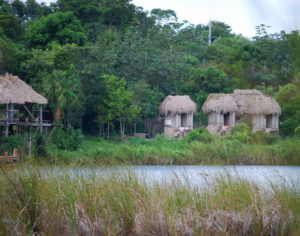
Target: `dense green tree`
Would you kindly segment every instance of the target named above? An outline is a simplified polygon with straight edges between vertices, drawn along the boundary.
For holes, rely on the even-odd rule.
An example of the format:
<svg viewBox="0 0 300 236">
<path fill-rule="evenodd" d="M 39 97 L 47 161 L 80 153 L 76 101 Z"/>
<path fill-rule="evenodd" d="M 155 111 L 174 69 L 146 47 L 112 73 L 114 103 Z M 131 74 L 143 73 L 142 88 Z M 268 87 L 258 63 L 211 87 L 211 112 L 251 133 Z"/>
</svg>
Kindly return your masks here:
<svg viewBox="0 0 300 236">
<path fill-rule="evenodd" d="M 278 92 L 277 92 L 275 97 L 282 109 L 282 113 L 280 117 L 280 132 L 284 135 L 286 136 L 293 135 L 295 130 L 300 124 L 300 90 L 293 84 L 287 84 L 286 86 L 280 87 Z"/>
<path fill-rule="evenodd" d="M 81 128 L 81 119 L 83 115 L 84 111 L 83 103 L 84 104 L 80 78 L 79 79 L 78 72 L 72 63 L 67 71 L 54 71 L 47 79 L 43 80 L 43 89 L 49 100 L 50 106 L 54 115 L 58 108 L 61 110 L 61 115 L 60 119 L 65 128 L 70 127 L 74 127 Z"/>
<path fill-rule="evenodd" d="M 132 21 L 135 15 L 135 5 L 131 4 L 131 0 L 83 0 L 85 1 L 79 0 L 58 0 L 57 3 L 58 10 L 65 12 L 68 11 L 72 11 L 77 17 L 81 22 L 86 23 L 97 22 L 108 25 L 116 25 L 124 27 L 129 25 Z"/>
<path fill-rule="evenodd" d="M 19 67 L 20 57 L 15 45 L 14 44 L 10 39 L 0 37 L 0 75 L 5 73 L 7 72 L 11 73 L 16 74 L 19 72 Z"/>
<path fill-rule="evenodd" d="M 85 132 L 91 134 L 98 133 L 100 123 L 101 132 L 120 127 L 121 135 L 125 135 L 124 116 L 127 128 L 137 123 L 141 130 L 144 119 L 156 117 L 159 104 L 166 95 L 188 94 L 197 103 L 199 112 L 208 94 L 230 92 L 235 88 L 250 89 L 256 88 L 272 96 L 276 96 L 282 108 L 282 114 L 280 118 L 280 127 L 283 135 L 293 135 L 295 127 L 299 126 L 300 56 L 300 38 L 298 30 L 290 33 L 269 34 L 267 25 L 257 26 L 257 35 L 251 39 L 231 33 L 231 27 L 222 22 L 212 21 L 212 45 L 208 47 L 208 25 L 194 25 L 185 21 L 179 22 L 173 10 L 153 9 L 150 13 L 132 4 L 131 0 L 60 0 L 48 6 L 35 0 L 16 1 L 0 0 L 0 73 L 11 72 L 20 77 L 49 99 L 50 116 L 54 117 L 58 107 L 61 112 L 61 118 L 64 125 L 80 127 Z M 118 102 L 126 104 L 128 113 L 121 117 L 115 113 Z M 205 124 L 205 117 L 200 111 L 196 117 L 196 123 Z M 110 93 L 112 103 L 107 102 Z M 140 113 L 134 106 L 141 107 Z M 102 75 L 116 75 L 106 77 Z"/>
<path fill-rule="evenodd" d="M 86 38 L 79 20 L 78 21 L 72 12 L 60 13 L 62 12 L 57 12 L 49 15 L 45 17 L 42 17 L 38 20 L 30 23 L 26 37 L 29 46 L 31 47 L 44 48 L 54 44 L 59 44 L 63 45 L 69 43 L 74 43 L 81 46 L 85 44 Z"/>
<path fill-rule="evenodd" d="M 202 107 L 203 104 L 207 97 L 211 93 L 228 93 L 232 92 L 235 86 L 234 82 L 229 79 L 225 72 L 221 70 L 214 66 L 210 66 L 204 69 L 200 68 L 191 68 L 190 73 L 190 78 L 191 82 L 186 86 L 186 92 L 192 95 L 194 99 L 197 103 L 198 107 Z"/>
<path fill-rule="evenodd" d="M 0 11 L 0 29 L 5 36 L 10 39 L 14 41 L 17 41 L 22 38 L 24 31 L 24 27 L 23 27 L 21 19 L 13 15 L 7 14 L 2 11 L 2 8 Z"/>
</svg>

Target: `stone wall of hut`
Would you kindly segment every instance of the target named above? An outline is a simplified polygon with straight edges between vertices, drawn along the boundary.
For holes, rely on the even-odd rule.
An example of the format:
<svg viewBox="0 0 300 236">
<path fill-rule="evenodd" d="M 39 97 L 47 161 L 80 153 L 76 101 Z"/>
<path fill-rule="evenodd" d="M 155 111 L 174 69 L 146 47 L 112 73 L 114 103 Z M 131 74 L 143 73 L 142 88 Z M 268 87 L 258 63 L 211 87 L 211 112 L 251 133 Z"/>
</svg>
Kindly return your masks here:
<svg viewBox="0 0 300 236">
<path fill-rule="evenodd" d="M 164 135 L 167 137 L 173 137 L 180 132 L 181 132 L 181 127 L 185 127 L 187 129 L 183 132 L 185 136 L 188 132 L 189 131 L 193 130 L 193 114 L 183 114 L 185 115 L 180 114 L 176 114 L 172 115 L 170 113 L 165 117 L 164 124 Z"/>
<path fill-rule="evenodd" d="M 263 130 L 271 132 L 278 131 L 279 127 L 278 126 L 278 120 L 279 116 L 277 115 L 269 115 L 259 114 L 257 115 L 253 115 L 252 126 L 252 131 L 254 132 L 259 130 Z M 268 119 L 270 119 L 269 121 L 268 123 Z"/>
<path fill-rule="evenodd" d="M 217 135 L 219 135 L 224 126 L 226 126 L 229 128 L 231 128 L 235 126 L 235 112 L 230 112 L 228 115 L 228 124 L 225 124 L 224 115 L 223 113 L 211 112 L 208 115 L 208 123 L 207 128 L 210 133 Z"/>
</svg>

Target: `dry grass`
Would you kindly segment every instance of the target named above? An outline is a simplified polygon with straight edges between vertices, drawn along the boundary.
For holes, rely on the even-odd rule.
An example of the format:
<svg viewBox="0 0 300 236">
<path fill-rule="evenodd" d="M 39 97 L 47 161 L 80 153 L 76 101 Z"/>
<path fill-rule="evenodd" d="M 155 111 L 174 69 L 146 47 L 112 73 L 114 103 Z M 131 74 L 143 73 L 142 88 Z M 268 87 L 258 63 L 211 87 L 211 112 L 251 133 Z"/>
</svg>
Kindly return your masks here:
<svg viewBox="0 0 300 236">
<path fill-rule="evenodd" d="M 2 173 L 0 179 L 0 235 L 31 235 L 35 233 L 42 235 L 199 235 L 203 234 L 224 235 L 277 235 L 296 234 L 300 232 L 300 195 L 296 188 L 285 185 L 270 185 L 268 191 L 250 182 L 227 175 L 216 176 L 213 182 L 203 189 L 190 183 L 183 185 L 180 181 L 176 181 L 171 184 L 161 183 L 147 183 L 144 178 L 138 178 L 134 173 L 115 170 L 107 171 L 104 177 L 91 172 L 87 175 L 68 171 L 61 167 L 59 173 L 50 168 L 42 169 L 32 166 L 23 166 L 16 169 L 8 168 L 2 168 Z"/>
</svg>

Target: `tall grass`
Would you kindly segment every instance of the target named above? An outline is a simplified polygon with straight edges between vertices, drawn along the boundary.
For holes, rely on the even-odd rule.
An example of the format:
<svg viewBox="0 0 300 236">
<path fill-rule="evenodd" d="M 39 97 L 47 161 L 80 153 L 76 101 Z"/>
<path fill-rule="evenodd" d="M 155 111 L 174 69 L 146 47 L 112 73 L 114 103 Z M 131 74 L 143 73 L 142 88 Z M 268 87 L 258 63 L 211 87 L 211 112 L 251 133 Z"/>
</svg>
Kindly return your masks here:
<svg viewBox="0 0 300 236">
<path fill-rule="evenodd" d="M 9 167 L 1 167 L 0 186 L 0 235 L 30 235 L 34 234 L 53 235 L 199 235 L 203 234 L 242 235 L 256 235 L 260 234 L 269 235 L 296 235 L 300 233 L 300 194 L 296 187 L 284 184 L 262 187 L 240 178 L 234 178 L 228 174 L 219 175 L 212 181 L 208 181 L 206 187 L 202 188 L 189 182 L 185 184 L 178 180 L 171 183 L 149 183 L 142 177 L 137 177 L 134 173 L 115 170 L 111 170 L 102 175 L 91 172 L 84 174 L 77 172 L 71 172 L 66 168 L 60 167 L 59 171 L 49 168 L 40 169 L 34 166 L 21 166 L 16 169 Z"/>
<path fill-rule="evenodd" d="M 53 144 L 46 147 L 47 153 L 47 157 L 43 157 L 50 162 L 54 163 L 74 163 L 78 164 L 83 163 L 94 163 L 106 165 L 117 164 L 128 164 L 143 165 L 152 164 L 156 165 L 165 164 L 173 164 L 177 165 L 184 164 L 241 164 L 248 165 L 252 164 L 263 165 L 300 165 L 300 139 L 295 139 L 279 140 L 272 144 L 267 145 L 251 144 L 246 144 L 237 140 L 217 139 L 206 143 L 197 141 L 188 142 L 184 140 L 178 140 L 166 139 L 161 136 L 149 140 L 138 138 L 130 138 L 124 143 L 110 142 L 97 138 L 90 138 L 85 140 L 76 151 L 59 150 Z"/>
</svg>

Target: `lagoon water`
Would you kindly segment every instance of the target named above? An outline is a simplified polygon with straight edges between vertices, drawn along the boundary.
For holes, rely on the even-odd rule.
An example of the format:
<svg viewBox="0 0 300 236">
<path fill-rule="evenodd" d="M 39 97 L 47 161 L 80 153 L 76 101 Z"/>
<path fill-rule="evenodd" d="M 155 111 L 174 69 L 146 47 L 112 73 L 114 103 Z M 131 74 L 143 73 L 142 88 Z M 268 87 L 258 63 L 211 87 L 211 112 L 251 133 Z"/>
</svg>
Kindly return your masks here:
<svg viewBox="0 0 300 236">
<path fill-rule="evenodd" d="M 272 184 L 277 184 L 294 185 L 300 192 L 300 166 L 295 167 L 293 166 L 208 166 L 202 165 L 172 166 L 166 166 L 158 165 L 156 166 L 139 166 L 117 167 L 109 167 L 105 168 L 97 167 L 82 167 L 70 168 L 69 170 L 72 174 L 88 176 L 88 175 L 93 174 L 104 176 L 114 172 L 111 171 L 119 171 L 124 173 L 124 174 L 129 172 L 129 170 L 137 174 L 136 175 L 150 184 L 154 183 L 167 184 L 178 182 L 186 184 L 188 183 L 199 187 L 206 186 L 217 176 L 223 176 L 230 175 L 230 178 L 241 178 L 257 184 L 260 186 L 264 186 L 268 187 Z"/>
</svg>

